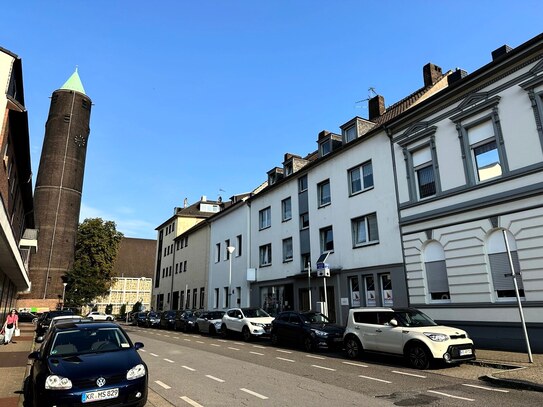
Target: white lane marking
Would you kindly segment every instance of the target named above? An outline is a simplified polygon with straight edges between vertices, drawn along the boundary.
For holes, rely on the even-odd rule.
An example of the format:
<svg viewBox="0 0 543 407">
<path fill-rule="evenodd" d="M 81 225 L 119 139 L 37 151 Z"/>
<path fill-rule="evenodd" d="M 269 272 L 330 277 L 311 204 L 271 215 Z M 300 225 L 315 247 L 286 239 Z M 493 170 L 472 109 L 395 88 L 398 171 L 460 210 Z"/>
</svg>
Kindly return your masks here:
<svg viewBox="0 0 543 407">
<path fill-rule="evenodd" d="M 247 389 L 245 388 L 240 388 L 240 390 L 252 395 L 259 398 L 265 400 L 269 398 L 265 396 Z"/>
<path fill-rule="evenodd" d="M 391 384 L 392 382 L 380 379 L 367 376 L 359 375 L 359 377 L 367 379 L 381 382 Z"/>
<path fill-rule="evenodd" d="M 228 349 L 239 351 L 241 349 L 233 347 L 228 347 Z"/>
<path fill-rule="evenodd" d="M 310 355 L 306 354 L 305 356 L 311 358 L 323 360 L 327 359 L 324 357 L 317 356 L 313 355 Z"/>
<path fill-rule="evenodd" d="M 428 390 L 428 392 L 440 395 L 447 397 L 463 400 L 468 401 L 474 401 L 476 400 L 457 396 L 456 396 L 445 393 L 440 392 L 436 391 Z"/>
<path fill-rule="evenodd" d="M 255 348 L 266 349 L 266 347 L 258 345 L 251 345 Z"/>
<path fill-rule="evenodd" d="M 147 351 L 143 349 L 139 349 L 139 351 L 143 352 L 147 352 Z"/>
<path fill-rule="evenodd" d="M 160 356 L 154 353 L 149 353 L 151 356 L 157 357 Z"/>
<path fill-rule="evenodd" d="M 221 383 L 222 383 L 226 382 L 224 380 L 210 375 L 206 375 L 206 377 Z"/>
<path fill-rule="evenodd" d="M 265 356 L 264 355 L 263 353 L 253 352 L 255 351 L 250 351 L 249 353 L 261 356 Z"/>
<path fill-rule="evenodd" d="M 278 352 L 290 354 L 293 352 L 285 350 L 277 349 L 275 350 Z"/>
<path fill-rule="evenodd" d="M 295 361 L 291 359 L 288 359 L 280 357 L 276 357 L 276 359 L 290 362 L 294 363 Z"/>
<path fill-rule="evenodd" d="M 421 375 L 410 373 L 399 371 L 392 371 L 392 373 L 394 373 L 409 376 L 421 378 L 427 378 L 427 376 Z"/>
<path fill-rule="evenodd" d="M 157 334 L 156 335 L 161 336 L 163 335 L 159 333 L 155 333 Z"/>
<path fill-rule="evenodd" d="M 196 370 L 192 368 L 184 365 L 181 366 L 181 367 L 187 370 L 191 371 L 195 371 Z"/>
<path fill-rule="evenodd" d="M 174 337 L 172 338 L 174 339 L 181 339 L 177 336 L 176 336 Z"/>
<path fill-rule="evenodd" d="M 173 360 L 167 359 L 166 358 L 162 360 L 169 362 L 170 363 L 175 363 Z"/>
<path fill-rule="evenodd" d="M 218 339 L 219 342 L 227 342 L 227 340 L 222 339 Z"/>
<path fill-rule="evenodd" d="M 210 344 L 210 346 L 221 347 L 221 345 L 217 344 L 212 344 L 214 343 Z"/>
<path fill-rule="evenodd" d="M 204 344 L 205 342 L 197 340 L 196 343 Z"/>
<path fill-rule="evenodd" d="M 171 387 L 164 383 L 158 380 L 154 382 L 165 389 L 171 389 Z"/>
<path fill-rule="evenodd" d="M 169 335 L 164 334 L 164 336 L 169 338 L 171 336 Z"/>
<path fill-rule="evenodd" d="M 201 336 L 195 335 L 190 335 L 194 338 L 198 338 Z"/>
<path fill-rule="evenodd" d="M 463 384 L 461 385 L 466 386 L 480 389 L 484 389 L 484 390 L 500 392 L 506 393 L 510 392 L 507 390 L 499 389 L 476 385 L 470 384 Z"/>
<path fill-rule="evenodd" d="M 191 339 L 184 338 L 184 342 L 185 341 L 191 342 Z"/>
<path fill-rule="evenodd" d="M 234 343 L 234 344 L 239 345 L 245 346 L 246 344 L 245 343 L 235 342 Z"/>
<path fill-rule="evenodd" d="M 348 365 L 362 367 L 367 368 L 368 366 L 363 364 L 351 362 L 343 362 L 341 363 L 346 364 Z"/>
<path fill-rule="evenodd" d="M 326 370 L 332 371 L 336 371 L 336 369 L 325 367 L 317 365 L 310 365 L 313 367 Z"/>
<path fill-rule="evenodd" d="M 191 399 L 185 396 L 183 396 L 179 398 L 181 399 L 187 403 L 193 406 L 194 407 L 203 407 L 202 405 Z"/>
</svg>

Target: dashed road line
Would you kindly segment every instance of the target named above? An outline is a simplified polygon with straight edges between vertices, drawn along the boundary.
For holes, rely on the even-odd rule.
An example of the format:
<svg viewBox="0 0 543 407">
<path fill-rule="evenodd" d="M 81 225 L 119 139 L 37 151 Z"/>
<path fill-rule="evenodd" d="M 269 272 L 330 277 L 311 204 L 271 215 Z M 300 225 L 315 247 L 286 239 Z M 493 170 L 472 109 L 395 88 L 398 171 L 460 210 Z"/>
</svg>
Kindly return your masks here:
<svg viewBox="0 0 543 407">
<path fill-rule="evenodd" d="M 449 394 L 431 390 L 428 390 L 428 392 L 435 394 L 441 395 L 447 397 L 463 400 L 468 401 L 474 401 L 476 400 L 468 398 L 457 396 L 451 395 Z"/>
<path fill-rule="evenodd" d="M 168 335 L 164 334 L 164 337 L 168 337 L 169 339 L 170 335 Z"/>
<path fill-rule="evenodd" d="M 181 366 L 181 367 L 187 370 L 192 371 L 196 371 L 195 369 L 184 365 Z"/>
<path fill-rule="evenodd" d="M 228 349 L 239 351 L 241 349 L 233 347 L 228 347 Z"/>
<path fill-rule="evenodd" d="M 261 356 L 264 356 L 264 354 L 262 353 L 251 351 L 249 353 Z"/>
<path fill-rule="evenodd" d="M 336 371 L 336 369 L 325 367 L 317 365 L 310 365 L 313 367 L 326 370 L 331 371 Z"/>
<path fill-rule="evenodd" d="M 483 386 L 476 385 L 470 384 L 463 384 L 461 385 L 466 386 L 481 389 L 491 391 L 493 391 L 506 393 L 510 392 L 507 390 L 494 388 Z"/>
<path fill-rule="evenodd" d="M 174 336 L 173 339 L 181 339 L 177 336 Z"/>
<path fill-rule="evenodd" d="M 171 387 L 164 383 L 158 380 L 154 382 L 165 389 L 171 389 Z"/>
<path fill-rule="evenodd" d="M 223 342 L 229 342 L 226 340 L 222 339 L 218 339 L 217 341 L 221 342 L 225 343 Z"/>
<path fill-rule="evenodd" d="M 206 342 L 198 340 L 197 339 L 196 343 L 203 344 Z"/>
<path fill-rule="evenodd" d="M 225 380 L 215 377 L 211 375 L 206 375 L 206 377 L 221 383 L 224 383 L 225 381 Z"/>
<path fill-rule="evenodd" d="M 280 360 L 294 363 L 296 361 L 294 360 L 280 357 L 276 357 L 276 359 Z"/>
<path fill-rule="evenodd" d="M 175 363 L 173 360 L 167 359 L 166 358 L 162 360 L 169 362 L 170 363 Z"/>
<path fill-rule="evenodd" d="M 154 353 L 149 353 L 151 356 L 157 357 L 160 356 Z"/>
<path fill-rule="evenodd" d="M 221 347 L 221 345 L 212 343 L 211 342 L 210 346 Z"/>
<path fill-rule="evenodd" d="M 285 353 L 290 354 L 293 352 L 291 351 L 284 350 L 278 349 L 276 349 L 277 352 Z"/>
<path fill-rule="evenodd" d="M 180 397 L 180 399 L 181 399 L 187 403 L 194 407 L 203 407 L 202 405 L 191 399 L 185 396 Z"/>
<path fill-rule="evenodd" d="M 305 356 L 309 358 L 312 358 L 321 360 L 325 360 L 326 358 L 324 357 L 312 355 L 306 354 Z"/>
<path fill-rule="evenodd" d="M 143 352 L 147 352 L 147 351 L 143 349 L 139 349 L 139 351 Z"/>
<path fill-rule="evenodd" d="M 251 345 L 255 348 L 266 349 L 266 347 L 258 345 Z"/>
<path fill-rule="evenodd" d="M 250 390 L 245 388 L 240 388 L 240 390 L 247 393 L 264 400 L 268 399 L 269 398 L 265 396 Z"/>
<path fill-rule="evenodd" d="M 367 368 L 368 366 L 363 364 L 351 362 L 341 362 L 344 364 L 354 366 Z"/>
<path fill-rule="evenodd" d="M 400 371 L 396 371 L 394 370 L 391 372 L 394 373 L 409 376 L 421 378 L 427 378 L 427 376 L 421 375 L 410 373 Z"/>
<path fill-rule="evenodd" d="M 234 343 L 234 344 L 239 345 L 245 346 L 246 344 L 245 343 L 235 342 Z"/>
<path fill-rule="evenodd" d="M 184 337 L 184 341 L 192 342 L 191 341 L 191 339 L 185 338 Z"/>
<path fill-rule="evenodd" d="M 391 384 L 393 382 L 385 380 L 371 377 L 367 376 L 359 375 L 360 378 L 364 378 L 370 380 L 372 380 L 385 383 Z"/>
</svg>

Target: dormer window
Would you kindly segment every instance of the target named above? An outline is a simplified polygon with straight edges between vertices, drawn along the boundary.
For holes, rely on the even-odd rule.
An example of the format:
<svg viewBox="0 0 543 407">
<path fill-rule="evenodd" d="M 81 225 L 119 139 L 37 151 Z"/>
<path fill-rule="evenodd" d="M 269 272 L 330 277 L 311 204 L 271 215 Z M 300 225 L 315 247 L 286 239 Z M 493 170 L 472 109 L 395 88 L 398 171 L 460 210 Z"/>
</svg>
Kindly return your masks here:
<svg viewBox="0 0 543 407">
<path fill-rule="evenodd" d="M 285 167 L 285 175 L 288 176 L 292 174 L 293 172 L 293 165 L 291 161 L 290 163 L 286 164 Z"/>
<path fill-rule="evenodd" d="M 276 183 L 283 178 L 283 169 L 276 167 L 268 172 L 268 185 L 272 185 Z"/>
<path fill-rule="evenodd" d="M 320 143 L 320 156 L 322 157 L 328 155 L 331 151 L 331 141 L 329 138 L 327 141 Z"/>
<path fill-rule="evenodd" d="M 348 143 L 352 141 L 357 138 L 357 135 L 356 126 L 354 125 L 345 130 L 344 132 L 345 142 Z"/>
</svg>

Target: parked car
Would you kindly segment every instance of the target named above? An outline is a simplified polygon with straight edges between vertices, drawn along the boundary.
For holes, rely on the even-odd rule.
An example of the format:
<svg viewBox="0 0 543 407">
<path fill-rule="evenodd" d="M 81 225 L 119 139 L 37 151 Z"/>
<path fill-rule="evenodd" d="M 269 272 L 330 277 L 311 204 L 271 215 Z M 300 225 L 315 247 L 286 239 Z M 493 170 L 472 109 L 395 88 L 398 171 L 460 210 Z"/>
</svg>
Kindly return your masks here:
<svg viewBox="0 0 543 407">
<path fill-rule="evenodd" d="M 25 405 L 36 407 L 48 405 L 80 405 L 90 402 L 105 406 L 103 400 L 111 400 L 107 405 L 138 406 L 142 407 L 146 404 L 148 389 L 148 370 L 137 351 L 144 346 L 138 342 L 133 344 L 124 330 L 113 322 L 88 322 L 78 322 L 58 323 L 49 331 L 39 351 L 32 352 L 28 358 L 34 360 L 29 375 L 24 382 Z"/>
<path fill-rule="evenodd" d="M 135 314 L 132 320 L 132 325 L 141 326 L 145 326 L 146 320 L 147 312 L 137 312 L 139 313 Z"/>
<path fill-rule="evenodd" d="M 22 311 L 20 312 L 18 312 L 18 321 L 21 322 L 35 322 L 33 321 L 39 317 L 37 315 L 30 312 Z"/>
<path fill-rule="evenodd" d="M 89 319 L 97 321 L 113 321 L 114 319 L 113 315 L 102 312 L 97 311 L 93 311 L 85 316 Z"/>
<path fill-rule="evenodd" d="M 35 330 L 36 334 L 36 338 L 43 337 L 47 331 L 49 327 L 51 321 L 54 317 L 64 315 L 74 315 L 74 312 L 71 310 L 59 310 L 55 311 L 50 311 L 43 314 L 37 321 Z"/>
<path fill-rule="evenodd" d="M 279 344 L 302 345 L 307 352 L 313 351 L 323 347 L 330 349 L 335 349 L 343 347 L 343 336 L 345 328 L 330 322 L 326 316 L 317 312 L 307 312 L 285 311 L 277 315 L 272 322 L 271 335 L 271 340 L 273 344 Z"/>
<path fill-rule="evenodd" d="M 178 312 L 179 311 L 173 310 L 169 310 L 167 311 L 163 311 L 160 316 L 159 326 L 163 329 L 174 329 L 175 325 L 175 319 Z"/>
<path fill-rule="evenodd" d="M 66 322 L 79 322 L 86 318 L 79 315 L 60 315 L 52 318 L 50 322 L 47 330 L 44 334 L 40 336 L 36 336 L 35 340 L 37 343 L 41 343 L 43 341 L 44 337 L 51 328 L 58 323 L 61 322 L 61 323 Z"/>
<path fill-rule="evenodd" d="M 200 315 L 201 311 L 190 310 L 186 309 L 181 312 L 176 316 L 175 323 L 175 330 L 180 330 L 184 332 L 188 332 L 196 330 L 196 318 Z"/>
<path fill-rule="evenodd" d="M 160 315 L 153 311 L 150 311 L 146 313 L 144 326 L 149 327 L 147 328 L 154 327 L 158 327 L 160 324 Z"/>
<path fill-rule="evenodd" d="M 359 357 L 363 351 L 369 351 L 386 353 L 404 356 L 411 366 L 418 369 L 427 369 L 433 360 L 439 360 L 448 363 L 455 363 L 475 359 L 475 352 L 473 342 L 465 331 L 455 328 L 439 325 L 430 318 L 420 311 L 412 308 L 355 308 L 349 310 L 348 320 L 344 338 L 344 344 L 348 357 L 352 359 Z"/>
<path fill-rule="evenodd" d="M 271 324 L 274 318 L 272 317 L 263 310 L 259 308 L 232 308 L 227 310 L 223 318 L 221 328 L 221 336 L 226 337 L 233 332 L 241 333 L 244 340 L 248 341 L 255 337 L 269 336 L 271 331 Z"/>
<path fill-rule="evenodd" d="M 219 333 L 221 328 L 222 322 L 222 318 L 226 312 L 222 311 L 204 311 L 198 316 L 196 320 L 196 324 L 197 330 L 201 333 L 208 333 L 212 335 Z"/>
</svg>

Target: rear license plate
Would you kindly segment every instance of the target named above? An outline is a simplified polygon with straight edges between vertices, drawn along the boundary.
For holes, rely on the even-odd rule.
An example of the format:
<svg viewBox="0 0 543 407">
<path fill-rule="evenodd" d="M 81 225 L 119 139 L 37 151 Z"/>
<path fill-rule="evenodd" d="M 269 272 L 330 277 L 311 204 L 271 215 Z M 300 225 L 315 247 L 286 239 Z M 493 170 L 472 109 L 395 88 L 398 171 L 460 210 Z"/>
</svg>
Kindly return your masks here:
<svg viewBox="0 0 543 407">
<path fill-rule="evenodd" d="M 459 355 L 462 356 L 472 355 L 472 349 L 462 349 L 459 351 Z"/>
<path fill-rule="evenodd" d="M 333 341 L 336 342 L 342 342 L 343 340 L 344 339 L 340 337 L 338 338 L 334 338 Z"/>
<path fill-rule="evenodd" d="M 82 393 L 82 403 L 86 403 L 103 400 L 117 398 L 119 395 L 119 388 L 114 388 L 112 389 L 102 390 L 90 392 Z"/>
</svg>

